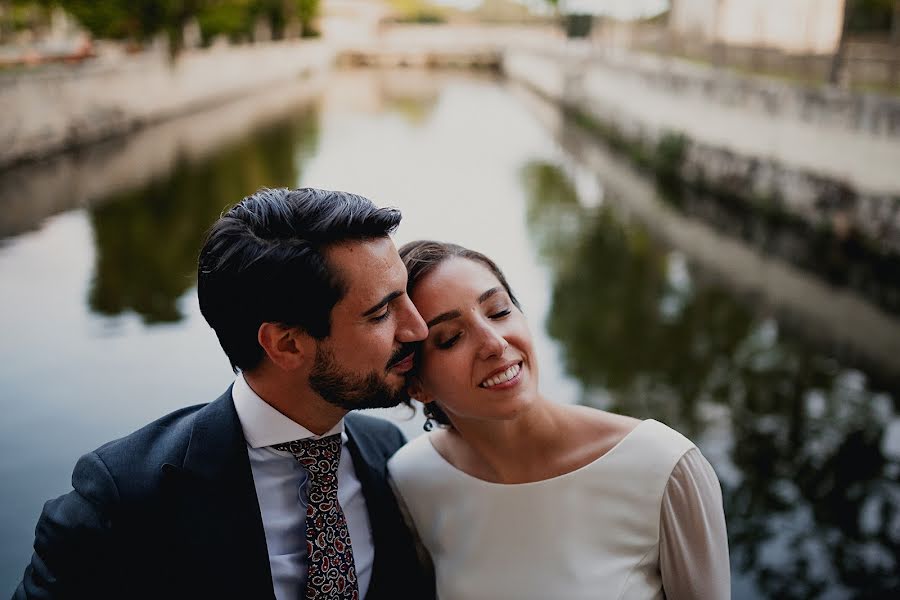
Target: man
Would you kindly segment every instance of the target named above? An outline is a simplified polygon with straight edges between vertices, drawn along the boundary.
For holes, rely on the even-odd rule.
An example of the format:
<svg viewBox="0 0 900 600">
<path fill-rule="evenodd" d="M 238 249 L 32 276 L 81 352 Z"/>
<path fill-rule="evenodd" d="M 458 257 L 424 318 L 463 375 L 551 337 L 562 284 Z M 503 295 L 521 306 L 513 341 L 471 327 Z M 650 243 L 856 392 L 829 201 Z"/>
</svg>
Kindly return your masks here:
<svg viewBox="0 0 900 600">
<path fill-rule="evenodd" d="M 389 236 L 401 221 L 398 210 L 378 208 L 361 196 L 313 189 L 264 189 L 241 201 L 213 225 L 199 258 L 198 290 L 201 312 L 214 330 L 237 375 L 233 386 L 214 402 L 182 409 L 80 458 L 74 470 L 72 492 L 47 503 L 37 526 L 33 557 L 15 598 L 231 598 L 411 599 L 433 597 L 432 576 L 418 565 L 414 544 L 386 480 L 386 461 L 404 441 L 398 429 L 386 421 L 347 412 L 361 408 L 394 406 L 406 399 L 404 375 L 412 366 L 412 344 L 426 337 L 427 328 L 405 293 L 406 271 Z"/>
</svg>

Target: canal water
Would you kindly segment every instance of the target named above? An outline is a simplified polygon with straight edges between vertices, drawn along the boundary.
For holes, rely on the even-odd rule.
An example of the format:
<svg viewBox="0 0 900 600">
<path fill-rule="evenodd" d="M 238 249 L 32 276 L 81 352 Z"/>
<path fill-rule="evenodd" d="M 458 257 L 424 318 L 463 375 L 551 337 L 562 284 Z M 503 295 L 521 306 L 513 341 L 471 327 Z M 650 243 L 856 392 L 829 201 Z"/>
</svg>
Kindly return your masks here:
<svg viewBox="0 0 900 600">
<path fill-rule="evenodd" d="M 412 71 L 336 72 L 313 94 L 302 85 L 239 101 L 74 153 L 0 173 L 0 412 L 0 473 L 5 499 L 0 505 L 0 594 L 11 594 L 30 555 L 33 528 L 44 500 L 66 492 L 76 457 L 173 409 L 215 399 L 232 379 L 228 363 L 197 309 L 194 261 L 206 227 L 229 205 L 262 186 L 314 186 L 358 192 L 405 213 L 396 241 L 435 237 L 484 250 L 504 268 L 530 320 L 542 362 L 542 388 L 551 398 L 663 421 L 691 437 L 713 464 L 722 482 L 728 523 L 735 599 L 887 597 L 900 588 L 900 310 L 898 268 L 848 241 L 838 243 L 797 226 L 681 191 L 638 171 L 528 92 L 486 76 Z M 399 410 L 388 413 L 412 436 L 421 431 L 421 419 Z"/>
</svg>

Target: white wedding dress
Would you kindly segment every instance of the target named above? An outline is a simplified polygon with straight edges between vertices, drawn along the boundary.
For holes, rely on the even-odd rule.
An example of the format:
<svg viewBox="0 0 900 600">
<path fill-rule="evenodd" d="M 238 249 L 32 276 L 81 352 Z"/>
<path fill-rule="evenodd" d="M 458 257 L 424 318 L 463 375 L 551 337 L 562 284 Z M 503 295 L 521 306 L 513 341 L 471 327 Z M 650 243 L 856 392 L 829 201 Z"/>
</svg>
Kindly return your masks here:
<svg viewBox="0 0 900 600">
<path fill-rule="evenodd" d="M 549 600 L 610 599 L 633 600 L 696 598 L 711 600 L 730 598 L 728 552 L 720 486 L 710 465 L 687 438 L 655 420 L 643 421 L 606 454 L 575 471 L 543 481 L 520 484 L 496 484 L 477 479 L 452 466 L 436 451 L 427 434 L 401 448 L 388 464 L 394 487 L 435 567 L 439 600 Z"/>
</svg>

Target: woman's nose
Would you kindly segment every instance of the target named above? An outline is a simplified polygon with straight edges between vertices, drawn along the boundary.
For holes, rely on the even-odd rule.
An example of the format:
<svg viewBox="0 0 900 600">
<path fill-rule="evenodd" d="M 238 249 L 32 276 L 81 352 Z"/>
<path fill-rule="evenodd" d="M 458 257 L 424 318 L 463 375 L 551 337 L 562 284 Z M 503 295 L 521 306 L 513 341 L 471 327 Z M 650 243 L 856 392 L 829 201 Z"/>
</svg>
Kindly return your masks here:
<svg viewBox="0 0 900 600">
<path fill-rule="evenodd" d="M 479 358 L 486 359 L 503 355 L 509 344 L 503 336 L 491 326 L 486 325 L 482 328 L 482 335 L 481 344 L 479 348 Z"/>
</svg>

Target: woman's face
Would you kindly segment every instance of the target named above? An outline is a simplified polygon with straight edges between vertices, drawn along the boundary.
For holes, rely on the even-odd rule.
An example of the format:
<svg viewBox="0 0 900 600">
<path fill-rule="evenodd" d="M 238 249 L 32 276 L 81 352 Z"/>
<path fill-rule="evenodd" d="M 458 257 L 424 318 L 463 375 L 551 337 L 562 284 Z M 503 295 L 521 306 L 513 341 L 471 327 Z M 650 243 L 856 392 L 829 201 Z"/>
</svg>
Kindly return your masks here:
<svg viewBox="0 0 900 600">
<path fill-rule="evenodd" d="M 411 390 L 414 396 L 424 402 L 436 400 L 452 420 L 465 419 L 492 420 L 513 418 L 537 398 L 537 369 L 530 332 L 523 314 L 512 302 L 502 285 L 486 266 L 479 262 L 462 258 L 450 258 L 443 262 L 417 284 L 411 295 L 413 302 L 427 324 L 429 331 L 420 351 L 420 368 Z"/>
</svg>

